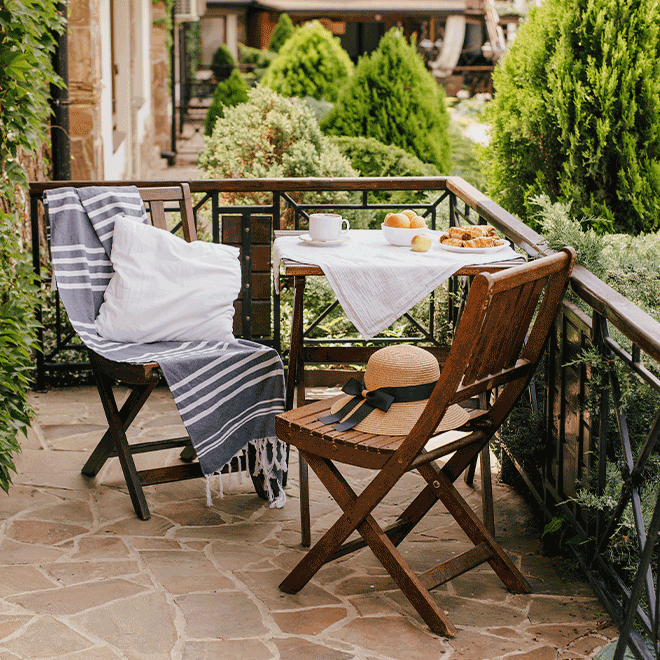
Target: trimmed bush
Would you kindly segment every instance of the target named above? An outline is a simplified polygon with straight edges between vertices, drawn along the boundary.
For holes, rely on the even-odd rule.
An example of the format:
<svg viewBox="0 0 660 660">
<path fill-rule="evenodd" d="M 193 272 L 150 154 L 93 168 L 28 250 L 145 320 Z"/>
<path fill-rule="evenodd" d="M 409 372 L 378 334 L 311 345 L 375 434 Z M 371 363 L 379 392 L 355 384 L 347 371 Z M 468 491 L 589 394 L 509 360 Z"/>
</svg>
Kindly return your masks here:
<svg viewBox="0 0 660 660">
<path fill-rule="evenodd" d="M 213 128 L 218 117 L 224 116 L 225 108 L 235 106 L 248 100 L 248 87 L 238 70 L 235 68 L 227 79 L 218 83 L 215 90 L 212 103 L 209 107 L 205 120 L 205 135 L 211 135 Z"/>
<path fill-rule="evenodd" d="M 248 92 L 248 102 L 232 107 L 227 107 L 223 116 L 217 120 L 211 136 L 205 138 L 206 146 L 198 161 L 201 175 L 210 178 L 276 178 L 299 177 L 354 177 L 358 175 L 348 161 L 321 131 L 312 111 L 302 102 L 281 97 L 268 88 L 258 86 Z M 224 199 L 233 202 L 240 198 L 242 202 L 264 203 L 270 201 L 270 194 L 264 193 L 249 195 L 225 195 Z M 331 197 L 321 193 L 308 193 L 303 197 L 307 200 L 333 200 L 339 203 L 348 199 L 346 193 L 332 193 Z"/>
<path fill-rule="evenodd" d="M 330 137 L 331 140 L 350 161 L 353 168 L 357 170 L 365 177 L 401 177 L 424 176 L 439 176 L 439 172 L 434 165 L 425 163 L 401 148 L 391 145 L 386 145 L 373 138 L 353 137 Z"/>
<path fill-rule="evenodd" d="M 422 161 L 436 166 L 440 172 L 447 173 L 449 169 L 449 148 L 448 130 L 449 120 L 444 101 L 444 93 L 427 70 L 421 57 L 417 54 L 414 45 L 409 45 L 398 29 L 394 28 L 384 35 L 377 49 L 370 55 L 362 57 L 351 80 L 332 111 L 321 124 L 322 130 L 329 135 L 342 135 L 358 137 L 372 137 L 385 144 L 398 146 Z"/>
<path fill-rule="evenodd" d="M 294 32 L 294 27 L 290 18 L 286 13 L 282 13 L 279 17 L 277 25 L 271 37 L 269 45 L 269 50 L 278 53 L 285 42 L 291 37 Z"/>
<path fill-rule="evenodd" d="M 270 50 L 255 48 L 238 43 L 239 55 L 239 59 L 240 63 L 247 65 L 251 67 L 250 73 L 246 74 L 246 77 L 257 82 L 259 82 L 272 62 L 277 58 L 277 53 Z"/>
<path fill-rule="evenodd" d="M 271 65 L 262 79 L 262 83 L 282 96 L 303 98 L 309 96 L 319 100 L 335 101 L 341 88 L 345 86 L 353 71 L 353 64 L 349 56 L 341 46 L 338 38 L 334 36 L 317 21 L 313 21 L 295 29 L 294 33 L 282 46 L 278 56 Z"/>
<path fill-rule="evenodd" d="M 490 145 L 486 153 L 490 195 L 511 212 L 531 221 L 530 198 L 545 193 L 553 200 L 568 203 L 574 213 L 588 216 L 590 225 L 599 233 L 653 231 L 660 226 L 660 6 L 653 0 L 546 0 L 540 7 L 534 8 L 494 76 L 496 95 L 486 114 L 492 126 Z"/>
<path fill-rule="evenodd" d="M 218 81 L 222 81 L 229 77 L 231 73 L 236 66 L 233 56 L 225 44 L 221 44 L 213 54 L 210 67 L 215 77 Z"/>
</svg>

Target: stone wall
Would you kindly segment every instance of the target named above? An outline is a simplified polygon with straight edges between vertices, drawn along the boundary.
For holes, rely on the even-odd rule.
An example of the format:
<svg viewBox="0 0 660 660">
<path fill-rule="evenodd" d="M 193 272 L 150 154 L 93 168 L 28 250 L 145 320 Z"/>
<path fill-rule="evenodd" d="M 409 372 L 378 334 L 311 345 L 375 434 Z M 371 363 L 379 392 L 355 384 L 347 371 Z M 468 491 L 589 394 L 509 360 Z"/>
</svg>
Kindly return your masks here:
<svg viewBox="0 0 660 660">
<path fill-rule="evenodd" d="M 98 129 L 100 122 L 99 112 L 101 43 L 98 26 L 98 2 L 94 0 L 69 0 L 69 35 L 68 39 L 69 57 L 70 129 L 72 163 L 71 174 L 73 180 L 93 180 L 102 178 L 103 170 L 103 148 Z"/>
</svg>

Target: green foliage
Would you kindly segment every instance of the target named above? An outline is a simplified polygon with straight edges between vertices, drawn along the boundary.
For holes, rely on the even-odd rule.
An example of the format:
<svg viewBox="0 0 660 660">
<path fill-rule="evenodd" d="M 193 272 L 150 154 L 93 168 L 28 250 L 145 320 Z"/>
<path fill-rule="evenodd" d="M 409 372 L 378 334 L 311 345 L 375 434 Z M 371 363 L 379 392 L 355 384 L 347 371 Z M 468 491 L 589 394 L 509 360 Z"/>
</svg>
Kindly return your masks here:
<svg viewBox="0 0 660 660">
<path fill-rule="evenodd" d="M 494 75 L 495 97 L 487 112 L 492 126 L 491 143 L 487 151 L 490 195 L 511 212 L 530 219 L 529 199 L 546 193 L 552 201 L 568 202 L 575 211 L 588 217 L 588 222 L 599 234 L 616 231 L 630 233 L 657 230 L 660 224 L 660 6 L 653 0 L 549 0 L 534 8 Z"/>
<path fill-rule="evenodd" d="M 213 54 L 210 67 L 216 79 L 220 81 L 225 79 L 229 76 L 236 65 L 233 56 L 225 44 L 221 44 Z"/>
<path fill-rule="evenodd" d="M 211 135 L 213 128 L 218 117 L 224 116 L 225 108 L 235 106 L 248 100 L 248 87 L 238 70 L 235 68 L 227 79 L 218 83 L 215 90 L 212 103 L 209 107 L 205 120 L 205 135 Z"/>
<path fill-rule="evenodd" d="M 238 44 L 239 54 L 239 59 L 240 63 L 247 65 L 251 68 L 251 72 L 245 75 L 250 79 L 259 82 L 272 62 L 276 59 L 277 54 L 271 50 L 262 49 L 251 47 L 240 43 Z"/>
<path fill-rule="evenodd" d="M 22 202 L 24 195 L 20 188 L 27 184 L 27 175 L 20 161 L 25 155 L 40 153 L 48 137 L 50 85 L 62 85 L 51 67 L 51 58 L 55 45 L 54 34 L 63 31 L 63 22 L 52 0 L 0 0 L 0 489 L 8 490 L 11 480 L 10 471 L 15 470 L 12 455 L 21 449 L 16 437 L 19 431 L 24 431 L 29 423 L 30 411 L 27 398 L 32 368 L 32 351 L 35 347 L 36 325 L 33 312 L 38 300 L 30 258 L 21 249 Z"/>
<path fill-rule="evenodd" d="M 11 455 L 21 449 L 16 438 L 19 431 L 25 432 L 30 422 L 30 411 L 26 398 L 32 371 L 32 351 L 36 346 L 36 326 L 33 311 L 38 299 L 32 266 L 28 255 L 20 251 L 15 226 L 15 219 L 8 214 L 0 213 L 0 487 L 7 492 L 11 481 L 9 470 L 16 471 Z"/>
<path fill-rule="evenodd" d="M 19 162 L 20 152 L 34 153 L 40 149 L 45 139 L 49 113 L 50 84 L 61 85 L 61 81 L 54 75 L 51 64 L 51 58 L 55 45 L 53 34 L 63 29 L 62 17 L 58 14 L 53 0 L 0 0 L 0 194 L 13 200 L 16 186 L 27 184 L 27 176 Z"/>
<path fill-rule="evenodd" d="M 294 33 L 294 26 L 288 14 L 282 13 L 279 17 L 278 22 L 272 35 L 269 45 L 269 50 L 278 53 L 283 45 Z"/>
<path fill-rule="evenodd" d="M 295 29 L 294 33 L 282 46 L 277 57 L 271 65 L 262 79 L 262 83 L 283 96 L 304 98 L 308 96 L 329 101 L 336 101 L 339 92 L 346 84 L 353 72 L 353 63 L 345 50 L 341 47 L 339 39 L 335 37 L 316 20 Z"/>
<path fill-rule="evenodd" d="M 322 130 L 329 135 L 361 137 L 372 137 L 385 144 L 398 146 L 425 162 L 435 165 L 441 173 L 449 172 L 449 149 L 448 128 L 449 120 L 444 101 L 444 93 L 426 68 L 414 45 L 409 45 L 397 29 L 391 29 L 381 40 L 377 49 L 371 54 L 361 58 L 349 83 L 332 111 L 321 124 Z"/>
<path fill-rule="evenodd" d="M 313 113 L 306 104 L 295 100 L 283 98 L 268 88 L 258 86 L 248 92 L 248 102 L 225 109 L 224 117 L 217 120 L 211 136 L 205 138 L 206 145 L 198 160 L 201 175 L 210 178 L 274 178 L 297 177 L 357 177 L 349 162 L 320 130 Z M 263 203 L 269 201 L 270 196 L 264 193 L 244 196 L 241 200 Z M 329 199 L 326 193 L 307 193 L 304 199 L 319 201 Z M 347 193 L 333 193 L 332 199 L 338 203 L 345 202 L 350 198 Z M 226 200 L 235 200 L 235 196 L 227 195 Z"/>
</svg>

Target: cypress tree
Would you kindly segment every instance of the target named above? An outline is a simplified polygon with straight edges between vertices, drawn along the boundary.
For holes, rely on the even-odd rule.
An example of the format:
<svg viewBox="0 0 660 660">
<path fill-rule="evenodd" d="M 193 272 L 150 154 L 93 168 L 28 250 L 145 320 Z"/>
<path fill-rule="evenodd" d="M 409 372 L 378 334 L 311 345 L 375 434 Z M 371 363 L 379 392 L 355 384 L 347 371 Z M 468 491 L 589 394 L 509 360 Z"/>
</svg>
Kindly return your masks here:
<svg viewBox="0 0 660 660">
<path fill-rule="evenodd" d="M 269 50 L 278 53 L 285 42 L 294 33 L 294 26 L 288 14 L 282 13 L 274 30 L 269 45 Z"/>
<path fill-rule="evenodd" d="M 237 69 L 233 69 L 229 77 L 225 80 L 218 83 L 215 89 L 212 104 L 210 105 L 205 118 L 205 135 L 211 135 L 217 119 L 224 116 L 225 107 L 232 107 L 248 101 L 248 86 Z"/>
<path fill-rule="evenodd" d="M 303 98 L 309 96 L 319 100 L 336 101 L 338 90 L 344 86 L 353 72 L 353 64 L 347 52 L 341 47 L 339 39 L 335 37 L 316 20 L 295 29 L 294 33 L 282 46 L 278 56 L 272 63 L 262 79 L 262 84 L 283 96 Z"/>
<path fill-rule="evenodd" d="M 530 217 L 529 200 L 536 195 L 546 193 L 552 201 L 569 202 L 574 213 L 587 216 L 595 230 L 635 233 L 660 228 L 660 8 L 655 0 L 546 0 L 541 7 L 534 9 L 494 77 L 496 94 L 488 113 L 492 124 L 491 143 L 487 152 L 489 193 L 511 212 Z"/>
<path fill-rule="evenodd" d="M 384 35 L 375 51 L 361 58 L 352 79 L 332 111 L 320 125 L 326 134 L 359 137 L 372 137 L 385 144 L 398 146 L 424 162 L 434 164 L 442 173 L 449 170 L 449 144 L 448 131 L 449 119 L 445 106 L 443 93 L 417 53 L 414 46 L 407 43 L 398 29 L 394 28 Z"/>
</svg>

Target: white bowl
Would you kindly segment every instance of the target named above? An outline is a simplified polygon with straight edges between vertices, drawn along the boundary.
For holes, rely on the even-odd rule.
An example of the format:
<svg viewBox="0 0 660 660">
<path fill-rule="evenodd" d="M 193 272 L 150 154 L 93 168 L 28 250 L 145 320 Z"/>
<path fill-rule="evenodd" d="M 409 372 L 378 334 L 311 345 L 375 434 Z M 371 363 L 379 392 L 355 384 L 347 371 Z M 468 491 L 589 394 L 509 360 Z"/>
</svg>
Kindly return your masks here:
<svg viewBox="0 0 660 660">
<path fill-rule="evenodd" d="M 385 224 L 381 224 L 381 229 L 385 238 L 390 244 L 398 246 L 405 246 L 410 247 L 413 237 L 420 234 L 428 232 L 428 227 L 416 228 L 402 228 L 386 226 Z"/>
</svg>

